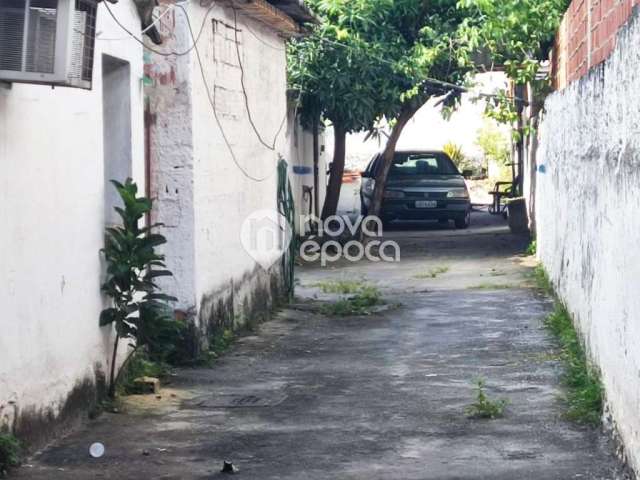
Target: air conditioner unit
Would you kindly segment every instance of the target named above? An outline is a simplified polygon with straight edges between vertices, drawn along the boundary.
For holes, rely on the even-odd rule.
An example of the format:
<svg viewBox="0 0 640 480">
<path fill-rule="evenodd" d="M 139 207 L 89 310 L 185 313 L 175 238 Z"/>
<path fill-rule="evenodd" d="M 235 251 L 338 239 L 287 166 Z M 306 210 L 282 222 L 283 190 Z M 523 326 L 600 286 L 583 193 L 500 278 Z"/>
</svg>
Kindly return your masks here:
<svg viewBox="0 0 640 480">
<path fill-rule="evenodd" d="M 90 89 L 92 80 L 97 4 L 95 0 L 0 0 L 0 80 L 9 82 L 32 83 L 75 87 Z"/>
</svg>

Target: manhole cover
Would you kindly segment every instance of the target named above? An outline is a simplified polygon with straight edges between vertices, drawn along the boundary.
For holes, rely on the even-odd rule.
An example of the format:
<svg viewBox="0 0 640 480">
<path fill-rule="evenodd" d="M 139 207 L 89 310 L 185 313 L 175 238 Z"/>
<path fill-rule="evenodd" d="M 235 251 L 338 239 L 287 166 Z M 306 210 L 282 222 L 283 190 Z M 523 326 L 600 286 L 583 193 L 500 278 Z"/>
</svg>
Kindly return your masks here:
<svg viewBox="0 0 640 480">
<path fill-rule="evenodd" d="M 223 408 L 260 408 L 277 406 L 287 398 L 286 394 L 279 392 L 269 393 L 271 392 L 265 392 L 258 394 L 216 394 L 212 396 L 203 396 L 192 399 L 183 403 L 184 408 L 202 408 L 206 409 Z"/>
</svg>

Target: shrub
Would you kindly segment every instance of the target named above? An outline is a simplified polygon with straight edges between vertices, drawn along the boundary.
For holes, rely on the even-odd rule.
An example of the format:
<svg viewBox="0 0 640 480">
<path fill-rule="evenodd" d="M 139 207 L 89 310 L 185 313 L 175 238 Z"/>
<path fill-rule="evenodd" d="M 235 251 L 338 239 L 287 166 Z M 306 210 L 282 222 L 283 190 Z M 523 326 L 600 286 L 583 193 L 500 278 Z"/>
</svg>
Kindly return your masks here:
<svg viewBox="0 0 640 480">
<path fill-rule="evenodd" d="M 163 255 L 157 253 L 155 248 L 167 242 L 165 237 L 154 232 L 160 224 L 141 227 L 142 219 L 152 210 L 152 200 L 137 196 L 137 186 L 130 178 L 124 184 L 112 181 L 122 200 L 124 208 L 114 207 L 122 220 L 121 226 L 107 228 L 105 246 L 102 250 L 107 264 L 107 279 L 102 286 L 102 291 L 112 299 L 112 306 L 102 311 L 100 317 L 100 326 L 115 324 L 116 336 L 114 342 L 110 372 L 109 393 L 110 398 L 115 398 L 117 380 L 115 373 L 118 346 L 120 339 L 130 339 L 134 351 L 145 345 L 146 338 L 138 334 L 142 324 L 162 321 L 153 314 L 161 310 L 167 301 L 177 300 L 160 292 L 155 278 L 173 275 L 166 268 Z M 142 310 L 147 313 L 143 323 L 141 316 Z M 144 329 L 149 332 L 148 324 Z"/>
<path fill-rule="evenodd" d="M 4 476 L 11 467 L 19 466 L 21 449 L 19 441 L 12 435 L 8 433 L 0 433 L 0 477 Z"/>
</svg>

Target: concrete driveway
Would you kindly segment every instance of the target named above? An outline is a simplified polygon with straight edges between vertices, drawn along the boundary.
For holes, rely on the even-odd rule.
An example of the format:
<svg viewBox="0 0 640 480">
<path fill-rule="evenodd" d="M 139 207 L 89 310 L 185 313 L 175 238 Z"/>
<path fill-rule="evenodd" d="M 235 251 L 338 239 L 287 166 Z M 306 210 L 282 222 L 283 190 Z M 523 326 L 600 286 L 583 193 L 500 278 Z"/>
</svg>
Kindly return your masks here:
<svg viewBox="0 0 640 480">
<path fill-rule="evenodd" d="M 529 240 L 509 234 L 500 220 L 475 212 L 473 229 L 465 231 L 410 225 L 397 226 L 386 234 L 401 243 L 401 264 L 344 264 L 325 269 L 308 267 L 299 270 L 299 307 L 282 311 L 276 319 L 261 326 L 258 334 L 241 338 L 212 369 L 181 370 L 161 397 L 130 398 L 128 414 L 104 415 L 41 453 L 18 471 L 17 478 L 42 479 L 211 479 L 225 476 L 218 471 L 227 458 L 240 468 L 239 479 L 495 479 L 618 479 L 620 469 L 607 438 L 598 430 L 574 425 L 562 419 L 560 368 L 552 341 L 540 324 L 552 305 L 529 286 L 530 262 L 521 255 Z M 326 279 L 358 279 L 378 286 L 392 308 L 379 314 L 363 317 L 331 318 L 313 312 L 309 301 L 328 299 L 315 285 Z M 509 401 L 503 418 L 493 420 L 469 420 L 463 411 L 474 399 L 474 383 L 479 376 L 486 380 L 488 395 Z M 87 449 L 94 440 L 106 444 L 106 455 L 97 461 L 88 457 Z"/>
</svg>

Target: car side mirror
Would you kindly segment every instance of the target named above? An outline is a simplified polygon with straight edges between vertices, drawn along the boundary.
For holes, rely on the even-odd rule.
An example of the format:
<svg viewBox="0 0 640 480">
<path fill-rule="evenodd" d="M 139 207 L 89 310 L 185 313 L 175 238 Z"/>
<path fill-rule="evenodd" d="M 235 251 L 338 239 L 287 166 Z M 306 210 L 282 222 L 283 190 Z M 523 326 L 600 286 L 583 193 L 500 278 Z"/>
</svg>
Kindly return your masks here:
<svg viewBox="0 0 640 480">
<path fill-rule="evenodd" d="M 466 169 L 462 171 L 462 176 L 465 178 L 469 178 L 473 176 L 473 170 L 467 169 Z"/>
</svg>

